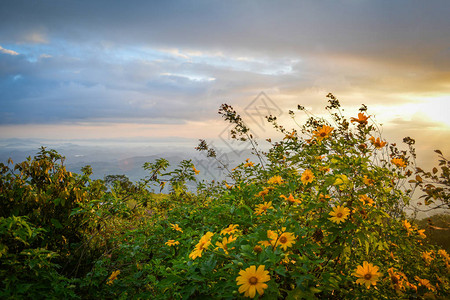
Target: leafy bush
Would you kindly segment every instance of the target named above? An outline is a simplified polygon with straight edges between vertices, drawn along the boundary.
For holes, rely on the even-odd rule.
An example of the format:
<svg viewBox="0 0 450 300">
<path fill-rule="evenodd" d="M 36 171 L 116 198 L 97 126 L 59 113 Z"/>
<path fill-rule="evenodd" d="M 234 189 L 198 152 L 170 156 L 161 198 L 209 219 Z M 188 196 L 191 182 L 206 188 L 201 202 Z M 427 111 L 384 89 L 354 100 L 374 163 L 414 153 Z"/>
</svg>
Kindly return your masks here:
<svg viewBox="0 0 450 300">
<path fill-rule="evenodd" d="M 328 109 L 331 120 L 315 117 L 299 106 L 309 117 L 305 124 L 288 131 L 272 115 L 266 118 L 285 137 L 275 142 L 267 153 L 261 152 L 249 129 L 231 105 L 223 105 L 218 112 L 233 125 L 232 136 L 243 142 L 249 142 L 255 155 L 255 162 L 248 159 L 231 170 L 222 163 L 229 172 L 226 182 L 197 183 L 197 193 L 187 191 L 187 182 L 195 181 L 197 172 L 191 161 L 184 161 L 172 172 L 166 171 L 169 165 L 165 159 L 143 165 L 150 175 L 134 185 L 122 177 L 110 177 L 109 192 L 103 181 L 90 182 L 88 169 L 81 175 L 66 176 L 58 181 L 57 174 L 63 165 L 54 165 L 50 176 L 40 175 L 20 185 L 21 177 L 10 172 L 2 177 L 2 199 L 10 208 L 3 216 L 1 228 L 2 240 L 0 251 L 3 266 L 10 266 L 22 251 L 34 244 L 33 253 L 21 263 L 28 266 L 44 253 L 51 255 L 39 264 L 51 271 L 47 277 L 62 286 L 74 285 L 64 297 L 138 299 L 184 299 L 256 297 L 270 299 L 358 299 L 449 298 L 449 253 L 426 241 L 425 229 L 419 229 L 405 213 L 416 185 L 422 187 L 414 163 L 415 156 L 412 138 L 405 139 L 408 149 L 402 150 L 382 139 L 379 130 L 363 104 L 357 117 L 348 119 L 342 114 L 339 101 L 330 93 Z M 67 211 L 50 210 L 51 219 L 41 229 L 32 212 L 49 202 L 64 207 L 70 203 Z M 74 262 L 85 260 L 83 271 L 76 276 L 60 270 L 62 263 L 56 256 L 65 254 L 67 260 Z M 30 191 L 46 191 L 47 200 L 31 206 L 18 195 L 29 195 Z M 445 167 L 441 169 L 444 177 L 435 178 L 430 172 L 430 180 L 440 180 L 439 190 L 429 194 L 434 199 L 446 197 Z M 59 238 L 66 230 L 73 237 L 79 237 L 78 248 L 64 246 Z M 76 178 L 66 180 L 70 197 L 63 204 L 57 187 L 65 178 Z M 167 181 L 170 185 L 170 194 L 156 195 L 149 192 L 153 183 L 162 187 Z M 216 160 L 215 151 L 202 140 L 197 148 Z M 14 200 L 25 209 L 14 213 Z M 12 290 L 11 284 L 3 287 L 4 294 Z M 26 279 L 20 278 L 15 281 L 23 285 Z M 53 288 L 55 296 L 60 289 Z"/>
</svg>

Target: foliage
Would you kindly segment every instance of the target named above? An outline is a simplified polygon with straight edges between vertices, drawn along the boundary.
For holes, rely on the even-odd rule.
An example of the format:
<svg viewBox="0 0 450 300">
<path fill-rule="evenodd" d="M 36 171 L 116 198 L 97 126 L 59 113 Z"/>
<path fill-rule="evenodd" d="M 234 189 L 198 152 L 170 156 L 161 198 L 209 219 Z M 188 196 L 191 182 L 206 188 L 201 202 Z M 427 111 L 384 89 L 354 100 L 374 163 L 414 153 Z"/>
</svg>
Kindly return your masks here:
<svg viewBox="0 0 450 300">
<path fill-rule="evenodd" d="M 407 151 L 383 140 L 378 127 L 363 104 L 357 117 L 347 119 L 342 113 L 339 101 L 330 93 L 327 109 L 331 120 L 315 117 L 299 105 L 299 110 L 307 114 L 307 122 L 289 131 L 277 122 L 276 117 L 268 116 L 267 120 L 285 136 L 282 140 L 273 142 L 268 153 L 261 152 L 250 130 L 230 105 L 222 105 L 219 112 L 233 126 L 232 133 L 236 139 L 250 143 L 258 162 L 249 159 L 230 170 L 222 164 L 228 175 L 227 182 L 198 182 L 196 194 L 188 191 L 187 184 L 196 181 L 197 170 L 190 160 L 184 160 L 172 171 L 168 172 L 169 162 L 163 158 L 143 165 L 150 175 L 135 184 L 122 175 L 109 176 L 103 181 L 90 181 L 90 168 L 84 168 L 82 176 L 65 171 L 62 157 L 53 151 L 42 150 L 38 156 L 14 167 L 1 165 L 0 195 L 3 208 L 0 223 L 1 295 L 7 298 L 44 294 L 66 298 L 199 299 L 206 298 L 233 299 L 247 296 L 269 299 L 365 299 L 449 298 L 450 257 L 447 252 L 427 241 L 425 229 L 419 229 L 405 213 L 415 186 L 428 188 L 419 181 L 410 187 L 407 180 L 415 173 L 413 139 L 406 139 Z M 441 175 L 421 173 L 423 177 L 434 182 L 434 188 L 442 187 L 444 192 L 435 190 L 426 205 L 444 195 L 448 185 L 445 168 Z M 217 159 L 214 149 L 201 140 L 198 150 L 207 152 L 208 158 Z M 168 195 L 149 192 L 156 185 L 162 190 L 167 182 L 171 187 Z M 295 120 L 295 113 L 290 111 L 291 117 Z"/>
</svg>

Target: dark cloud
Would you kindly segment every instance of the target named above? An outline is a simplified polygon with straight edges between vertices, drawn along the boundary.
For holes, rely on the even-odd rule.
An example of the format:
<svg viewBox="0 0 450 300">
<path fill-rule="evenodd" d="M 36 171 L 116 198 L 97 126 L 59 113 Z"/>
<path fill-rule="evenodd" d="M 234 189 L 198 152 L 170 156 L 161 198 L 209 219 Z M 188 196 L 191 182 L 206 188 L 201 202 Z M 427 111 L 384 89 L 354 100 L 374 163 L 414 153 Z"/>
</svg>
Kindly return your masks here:
<svg viewBox="0 0 450 300">
<path fill-rule="evenodd" d="M 448 1 L 322 1 L 152 1 L 41 1 L 9 0 L 0 2 L 0 45 L 5 51 L 0 52 L 0 124 L 53 123 L 77 121 L 142 122 L 180 122 L 210 119 L 221 102 L 251 100 L 262 90 L 293 96 L 314 89 L 327 89 L 343 95 L 356 92 L 375 97 L 378 102 L 392 103 L 393 95 L 406 90 L 412 92 L 449 91 L 450 41 L 447 36 L 450 29 L 450 19 L 447 15 Z"/>
</svg>

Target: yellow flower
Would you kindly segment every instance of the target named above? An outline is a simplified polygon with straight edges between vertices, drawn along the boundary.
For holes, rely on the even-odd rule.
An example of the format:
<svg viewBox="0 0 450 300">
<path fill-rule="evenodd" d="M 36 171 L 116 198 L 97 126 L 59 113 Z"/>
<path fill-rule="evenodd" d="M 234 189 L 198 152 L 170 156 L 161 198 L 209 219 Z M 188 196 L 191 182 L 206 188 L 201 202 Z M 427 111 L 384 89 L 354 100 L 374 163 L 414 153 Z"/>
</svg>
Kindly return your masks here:
<svg viewBox="0 0 450 300">
<path fill-rule="evenodd" d="M 393 268 L 392 267 L 388 269 L 388 272 L 390 276 L 391 281 L 396 291 L 403 290 L 405 289 L 404 282 L 405 281 L 407 281 L 407 279 L 405 275 L 401 272 L 395 272 Z"/>
<path fill-rule="evenodd" d="M 192 168 L 196 175 L 198 175 L 200 171 L 198 170 L 193 166 L 192 167 Z"/>
<path fill-rule="evenodd" d="M 347 218 L 350 212 L 351 211 L 347 208 L 339 205 L 337 207 L 333 208 L 333 211 L 329 213 L 330 216 L 332 216 L 328 219 L 335 223 L 339 224 L 340 222 L 344 222 Z"/>
<path fill-rule="evenodd" d="M 278 234 L 274 233 L 275 234 L 271 233 L 271 244 L 275 246 L 273 247 L 281 246 L 282 249 L 286 251 L 287 247 L 292 247 L 293 244 L 295 244 L 295 240 L 296 238 L 294 234 L 289 232 L 283 232 L 279 237 Z"/>
<path fill-rule="evenodd" d="M 170 225 L 172 228 L 173 229 L 182 233 L 183 233 L 183 231 L 179 226 L 178 224 L 170 224 Z"/>
<path fill-rule="evenodd" d="M 426 236 L 424 232 L 425 232 L 425 229 L 420 229 L 422 230 L 418 230 L 418 235 L 419 233 L 420 238 L 425 239 L 426 237 Z"/>
<path fill-rule="evenodd" d="M 283 137 L 283 141 L 285 139 L 294 139 L 296 134 L 296 130 L 293 130 L 292 133 L 288 134 L 286 134 L 284 138 Z"/>
<path fill-rule="evenodd" d="M 405 161 L 401 158 L 393 158 L 391 161 L 392 163 L 398 167 L 405 168 L 407 165 Z"/>
<path fill-rule="evenodd" d="M 284 181 L 281 176 L 277 175 L 275 176 L 274 176 L 268 180 L 268 184 L 280 184 L 284 183 Z"/>
<path fill-rule="evenodd" d="M 363 284 L 369 289 L 371 285 L 375 286 L 378 279 L 381 275 L 378 271 L 378 266 L 374 266 L 366 261 L 364 261 L 362 267 L 360 264 L 352 275 L 358 277 L 359 277 L 356 282 L 357 283 L 362 285 Z"/>
<path fill-rule="evenodd" d="M 438 254 L 442 256 L 442 259 L 443 257 L 446 261 L 450 261 L 450 257 L 448 253 L 447 254 L 446 250 L 440 249 L 439 251 L 438 249 Z"/>
<path fill-rule="evenodd" d="M 356 118 L 352 117 L 351 120 L 352 124 L 353 122 L 357 122 L 361 125 L 365 125 L 369 122 L 366 121 L 371 117 L 369 116 L 365 116 L 364 113 L 358 113 L 358 118 Z"/>
<path fill-rule="evenodd" d="M 280 197 L 285 199 L 287 201 L 291 203 L 301 204 L 300 203 L 302 202 L 298 199 L 295 199 L 292 195 L 291 193 L 289 196 L 290 197 L 287 197 L 283 195 L 280 196 Z"/>
<path fill-rule="evenodd" d="M 424 251 L 426 252 L 422 252 L 422 257 L 428 265 L 433 259 L 432 254 L 434 253 L 431 251 Z"/>
<path fill-rule="evenodd" d="M 374 200 L 366 195 L 360 195 L 359 198 L 359 200 L 365 204 L 370 205 L 368 206 L 373 206 L 374 202 Z"/>
<path fill-rule="evenodd" d="M 385 141 L 381 141 L 380 138 L 375 139 L 372 135 L 369 139 L 371 141 L 372 145 L 374 145 L 376 149 L 380 149 L 384 147 L 386 144 L 386 142 Z"/>
<path fill-rule="evenodd" d="M 423 286 L 430 290 L 434 291 L 435 289 L 435 287 L 431 284 L 429 280 L 425 279 L 421 279 L 420 277 L 416 276 L 415 277 L 415 281 L 416 279 L 419 283 L 419 286 Z"/>
<path fill-rule="evenodd" d="M 252 265 L 244 270 L 240 270 L 239 275 L 236 279 L 238 285 L 240 285 L 239 290 L 240 293 L 244 293 L 244 296 L 247 297 L 254 298 L 257 291 L 259 295 L 263 295 L 264 291 L 269 286 L 264 283 L 270 280 L 269 272 L 266 270 L 264 265 L 260 265 L 257 269 L 256 266 Z"/>
<path fill-rule="evenodd" d="M 260 204 L 256 205 L 256 207 L 255 214 L 258 215 L 266 214 L 268 209 L 274 209 L 274 207 L 272 205 L 272 201 L 268 202 L 264 202 L 264 204 Z"/>
<path fill-rule="evenodd" d="M 118 275 L 120 274 L 120 270 L 116 270 L 115 272 L 114 270 L 108 279 L 107 283 L 108 285 L 112 285 L 115 280 L 116 280 Z"/>
<path fill-rule="evenodd" d="M 225 182 L 225 185 L 227 189 L 231 189 L 233 186 L 232 184 L 231 186 L 226 183 L 228 182 Z"/>
<path fill-rule="evenodd" d="M 307 169 L 302 173 L 301 178 L 302 183 L 306 185 L 306 184 L 310 183 L 314 180 L 314 176 L 311 170 Z"/>
<path fill-rule="evenodd" d="M 189 258 L 194 259 L 198 257 L 201 257 L 202 255 L 203 250 L 207 249 L 211 243 L 211 237 L 215 234 L 211 232 L 207 232 L 200 240 L 198 244 L 196 245 L 194 250 L 189 254 Z"/>
<path fill-rule="evenodd" d="M 168 240 L 165 244 L 169 246 L 174 246 L 179 245 L 179 242 L 174 240 Z"/>
<path fill-rule="evenodd" d="M 320 141 L 331 136 L 331 134 L 334 129 L 335 128 L 325 125 L 323 125 L 323 126 L 316 129 L 318 130 L 313 132 L 313 133 L 315 137 L 316 137 L 318 141 Z"/>
<path fill-rule="evenodd" d="M 367 175 L 364 175 L 364 176 L 363 180 L 364 184 L 369 185 L 373 185 L 374 181 L 373 180 L 368 178 Z"/>
<path fill-rule="evenodd" d="M 265 188 L 264 190 L 259 192 L 256 196 L 259 196 L 263 198 L 264 200 L 264 196 L 268 194 L 269 193 L 269 189 Z"/>
<path fill-rule="evenodd" d="M 403 220 L 402 223 L 404 227 L 407 231 L 407 235 L 409 236 L 409 234 L 413 232 L 413 229 L 411 225 L 407 220 Z"/>
<path fill-rule="evenodd" d="M 233 250 L 234 248 L 235 247 L 228 249 L 228 244 L 234 242 L 237 238 L 230 235 L 228 238 L 226 237 L 223 238 L 221 242 L 216 242 L 216 246 L 219 246 L 216 249 L 220 248 L 224 250 L 225 254 L 228 254 L 228 250 Z"/>
<path fill-rule="evenodd" d="M 244 167 L 250 167 L 254 166 L 254 163 L 252 162 L 248 162 L 244 164 Z"/>
<path fill-rule="evenodd" d="M 222 235 L 231 234 L 238 231 L 237 227 L 240 225 L 236 224 L 230 224 L 227 228 L 223 229 L 220 233 Z"/>
<path fill-rule="evenodd" d="M 319 201 L 323 202 L 327 202 L 332 198 L 328 195 L 323 195 L 322 193 L 320 194 L 319 195 Z"/>
</svg>

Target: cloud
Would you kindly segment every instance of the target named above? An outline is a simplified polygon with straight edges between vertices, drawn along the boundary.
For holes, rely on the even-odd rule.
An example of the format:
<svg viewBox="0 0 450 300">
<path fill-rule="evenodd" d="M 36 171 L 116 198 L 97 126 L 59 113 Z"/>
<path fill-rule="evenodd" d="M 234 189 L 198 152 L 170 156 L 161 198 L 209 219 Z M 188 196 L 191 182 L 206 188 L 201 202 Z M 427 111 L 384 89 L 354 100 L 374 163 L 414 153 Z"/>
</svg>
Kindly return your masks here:
<svg viewBox="0 0 450 300">
<path fill-rule="evenodd" d="M 14 55 L 19 55 L 19 53 L 15 51 L 3 48 L 4 47 L 0 46 L 0 52 L 5 54 Z"/>
</svg>

